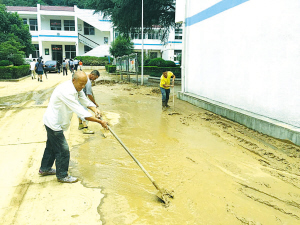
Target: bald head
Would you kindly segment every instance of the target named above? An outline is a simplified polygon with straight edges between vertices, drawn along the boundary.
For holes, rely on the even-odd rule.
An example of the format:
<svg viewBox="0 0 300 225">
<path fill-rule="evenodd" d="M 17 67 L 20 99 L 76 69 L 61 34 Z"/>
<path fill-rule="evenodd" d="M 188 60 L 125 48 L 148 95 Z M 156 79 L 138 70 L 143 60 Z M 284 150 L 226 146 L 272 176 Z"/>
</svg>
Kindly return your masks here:
<svg viewBox="0 0 300 225">
<path fill-rule="evenodd" d="M 82 71 L 78 71 L 74 73 L 72 81 L 75 88 L 78 92 L 82 90 L 85 86 L 87 82 L 87 75 Z"/>
</svg>

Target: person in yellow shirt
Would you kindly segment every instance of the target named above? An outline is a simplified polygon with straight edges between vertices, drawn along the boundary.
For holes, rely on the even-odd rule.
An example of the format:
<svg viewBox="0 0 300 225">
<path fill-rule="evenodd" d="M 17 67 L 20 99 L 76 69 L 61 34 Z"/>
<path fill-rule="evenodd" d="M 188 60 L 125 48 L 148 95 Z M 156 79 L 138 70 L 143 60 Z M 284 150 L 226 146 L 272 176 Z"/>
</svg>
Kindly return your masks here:
<svg viewBox="0 0 300 225">
<path fill-rule="evenodd" d="M 170 93 L 170 87 L 174 87 L 175 75 L 170 71 L 164 71 L 161 77 L 160 84 L 160 88 L 162 95 L 162 108 L 171 107 L 168 104 L 169 97 Z M 173 78 L 172 83 L 172 85 L 170 85 L 171 82 L 171 78 Z"/>
</svg>

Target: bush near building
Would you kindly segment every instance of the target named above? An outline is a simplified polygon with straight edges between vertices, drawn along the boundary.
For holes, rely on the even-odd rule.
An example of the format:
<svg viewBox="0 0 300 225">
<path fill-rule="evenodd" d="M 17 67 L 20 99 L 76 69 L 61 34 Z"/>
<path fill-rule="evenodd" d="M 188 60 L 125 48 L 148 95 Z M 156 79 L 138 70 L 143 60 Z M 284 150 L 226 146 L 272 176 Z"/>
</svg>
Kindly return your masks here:
<svg viewBox="0 0 300 225">
<path fill-rule="evenodd" d="M 105 68 L 108 73 L 115 73 L 116 71 L 116 66 L 114 65 L 105 65 Z"/>
<path fill-rule="evenodd" d="M 144 66 L 144 73 L 145 75 L 149 75 L 153 77 L 161 77 L 162 73 L 165 71 L 169 71 L 173 72 L 176 78 L 181 78 L 181 68 L 179 67 L 167 67 L 149 66 Z M 139 65 L 139 71 L 141 71 L 141 67 Z"/>
<path fill-rule="evenodd" d="M 0 66 L 0 79 L 17 79 L 25 76 L 29 74 L 30 69 L 30 65 L 22 65 L 18 66 Z"/>
<path fill-rule="evenodd" d="M 103 57 L 87 56 L 76 56 L 75 59 L 80 60 L 83 62 L 83 66 L 104 66 L 108 64 L 109 64 L 109 62 L 108 57 Z M 113 58 L 110 58 L 110 62 L 112 62 Z"/>
<path fill-rule="evenodd" d="M 147 64 L 145 63 L 146 66 L 150 66 L 165 67 L 176 67 L 176 66 L 175 62 L 162 59 L 163 58 L 153 58 L 155 59 L 151 59 Z"/>
</svg>

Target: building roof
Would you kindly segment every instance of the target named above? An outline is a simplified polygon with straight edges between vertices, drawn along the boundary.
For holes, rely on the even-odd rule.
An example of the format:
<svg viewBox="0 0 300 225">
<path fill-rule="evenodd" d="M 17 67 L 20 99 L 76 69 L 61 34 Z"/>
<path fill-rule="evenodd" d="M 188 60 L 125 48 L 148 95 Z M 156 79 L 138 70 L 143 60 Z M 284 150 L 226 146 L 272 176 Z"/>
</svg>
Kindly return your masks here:
<svg viewBox="0 0 300 225">
<path fill-rule="evenodd" d="M 45 6 L 41 5 L 40 8 L 41 10 L 54 11 L 67 11 L 74 12 L 74 7 L 60 6 Z"/>
<path fill-rule="evenodd" d="M 20 6 L 19 6 L 6 6 L 8 12 L 9 11 L 30 11 L 37 12 L 37 7 Z"/>
<path fill-rule="evenodd" d="M 47 6 L 41 5 L 40 8 L 40 10 L 51 11 L 64 11 L 75 12 L 74 7 L 62 6 Z M 37 7 L 19 6 L 6 6 L 8 12 L 9 11 L 28 11 L 37 12 Z"/>
</svg>

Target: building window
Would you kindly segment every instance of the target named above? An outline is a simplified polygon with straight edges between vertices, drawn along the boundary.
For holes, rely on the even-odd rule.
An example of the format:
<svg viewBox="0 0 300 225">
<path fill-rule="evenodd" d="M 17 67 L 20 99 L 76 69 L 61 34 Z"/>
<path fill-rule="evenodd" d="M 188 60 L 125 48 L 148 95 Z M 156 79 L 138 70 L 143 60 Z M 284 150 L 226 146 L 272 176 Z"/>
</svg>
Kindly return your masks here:
<svg viewBox="0 0 300 225">
<path fill-rule="evenodd" d="M 175 31 L 175 39 L 177 39 L 181 40 L 182 38 L 182 28 L 176 28 Z"/>
<path fill-rule="evenodd" d="M 182 54 L 182 50 L 174 50 L 174 61 L 179 61 L 178 58 L 178 56 Z"/>
<path fill-rule="evenodd" d="M 29 19 L 30 29 L 30 31 L 37 31 L 38 29 L 37 19 Z"/>
<path fill-rule="evenodd" d="M 39 56 L 39 44 L 33 44 L 35 48 L 35 51 L 33 51 L 32 58 L 38 58 Z"/>
<path fill-rule="evenodd" d="M 150 59 L 152 59 L 157 58 L 158 54 L 157 52 L 150 52 Z"/>
<path fill-rule="evenodd" d="M 76 57 L 76 46 L 74 45 L 65 45 L 65 54 L 67 59 L 72 59 Z"/>
<path fill-rule="evenodd" d="M 26 25 L 27 25 L 27 18 L 23 18 L 23 24 Z"/>
<path fill-rule="evenodd" d="M 108 44 L 108 37 L 104 37 L 104 44 Z"/>
<path fill-rule="evenodd" d="M 119 32 L 115 32 L 115 39 L 119 36 Z"/>
<path fill-rule="evenodd" d="M 50 29 L 53 30 L 61 30 L 61 20 L 50 20 Z"/>
<path fill-rule="evenodd" d="M 95 31 L 94 27 L 89 24 L 84 22 L 84 35 L 95 35 Z"/>
<path fill-rule="evenodd" d="M 91 49 L 92 51 L 92 48 L 86 45 L 84 45 L 84 53 L 86 53 L 90 51 Z"/>
<path fill-rule="evenodd" d="M 64 20 L 64 30 L 67 31 L 75 31 L 75 21 L 73 20 Z"/>
</svg>

